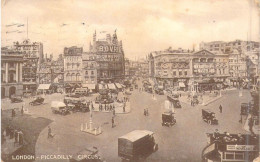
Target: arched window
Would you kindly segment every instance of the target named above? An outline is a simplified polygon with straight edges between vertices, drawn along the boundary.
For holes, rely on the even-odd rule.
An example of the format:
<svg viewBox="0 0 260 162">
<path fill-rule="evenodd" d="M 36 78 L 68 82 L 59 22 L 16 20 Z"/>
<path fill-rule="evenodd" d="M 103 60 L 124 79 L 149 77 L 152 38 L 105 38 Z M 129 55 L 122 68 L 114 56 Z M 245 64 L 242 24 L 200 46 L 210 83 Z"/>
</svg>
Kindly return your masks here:
<svg viewBox="0 0 260 162">
<path fill-rule="evenodd" d="M 67 72 L 66 79 L 67 81 L 71 81 L 71 75 L 68 73 Z"/>
<path fill-rule="evenodd" d="M 71 76 L 71 81 L 76 81 L 76 77 L 75 73 L 72 73 Z"/>
<path fill-rule="evenodd" d="M 81 77 L 80 73 L 77 73 L 76 76 L 76 81 L 81 81 Z"/>
</svg>

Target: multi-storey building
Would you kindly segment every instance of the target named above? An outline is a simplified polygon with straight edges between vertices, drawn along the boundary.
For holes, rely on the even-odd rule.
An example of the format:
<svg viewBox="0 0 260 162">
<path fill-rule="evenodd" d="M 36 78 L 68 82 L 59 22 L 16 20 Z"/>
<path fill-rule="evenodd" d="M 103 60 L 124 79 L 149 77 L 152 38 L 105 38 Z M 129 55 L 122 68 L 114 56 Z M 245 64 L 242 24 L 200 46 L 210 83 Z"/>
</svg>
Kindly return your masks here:
<svg viewBox="0 0 260 162">
<path fill-rule="evenodd" d="M 169 50 L 164 50 L 166 51 L 160 51 L 152 52 L 149 57 L 149 74 L 155 78 L 157 84 L 162 85 L 165 87 L 174 86 L 179 86 L 179 84 L 181 88 L 185 88 L 188 83 L 189 78 L 193 75 L 190 68 L 192 67 L 191 62 L 188 51 L 178 50 L 173 51 Z"/>
<path fill-rule="evenodd" d="M 23 78 L 23 89 L 24 93 L 31 93 L 36 91 L 37 87 L 37 69 L 42 62 L 43 60 L 43 44 L 39 42 L 30 42 L 30 40 L 28 38 L 26 41 L 25 39 L 22 43 L 16 42 L 13 43 L 14 50 L 15 50 L 23 55 L 24 62 L 23 63 L 23 74 L 22 72 Z"/>
<path fill-rule="evenodd" d="M 125 77 L 130 77 L 130 60 L 126 58 L 125 59 Z"/>
<path fill-rule="evenodd" d="M 244 53 L 248 51 L 255 50 L 253 49 L 259 48 L 259 42 L 252 41 L 248 41 L 236 40 L 235 41 L 227 42 L 221 41 L 205 42 L 201 42 L 200 45 L 200 50 L 204 49 L 208 50 L 212 52 L 215 51 L 215 52 L 230 53 L 235 49 L 239 50 L 239 51 Z"/>
<path fill-rule="evenodd" d="M 107 34 L 105 40 L 97 40 L 96 37 L 96 31 L 93 36 L 93 44 L 94 45 L 90 44 L 89 53 L 94 53 L 96 57 L 97 67 L 97 82 L 100 83 L 101 81 L 106 82 L 110 82 L 108 81 L 114 82 L 123 78 L 124 78 L 125 67 L 124 58 L 124 53 L 122 43 L 122 41 L 118 41 L 116 32 L 114 33 L 112 39 L 110 34 Z"/>
<path fill-rule="evenodd" d="M 19 95 L 17 96 L 23 95 L 23 79 L 22 75 L 23 67 L 23 57 L 20 52 L 14 51 L 10 51 L 6 49 L 2 49 L 1 52 L 1 98 L 10 97 L 13 95 Z"/>
<path fill-rule="evenodd" d="M 50 59 L 49 57 L 48 59 L 46 54 L 46 58 L 43 59 L 46 60 L 42 63 L 40 65 L 37 72 L 38 78 L 38 83 L 41 84 L 49 84 L 53 86 L 54 91 L 60 92 L 63 90 L 64 78 L 63 80 L 64 74 L 64 61 L 62 56 L 61 54 L 57 60 L 53 60 L 52 55 L 50 55 Z"/>
<path fill-rule="evenodd" d="M 155 77 L 157 84 L 162 85 L 165 87 L 177 87 L 181 89 L 187 90 L 190 84 L 196 82 L 198 86 L 197 89 L 213 89 L 217 86 L 221 86 L 217 84 L 223 82 L 228 78 L 229 74 L 228 65 L 228 55 L 222 54 L 217 54 L 210 52 L 206 50 L 202 50 L 197 52 L 186 50 L 179 49 L 177 50 L 169 50 L 153 52 L 149 55 L 149 73 L 150 77 Z"/>
<path fill-rule="evenodd" d="M 82 68 L 83 66 L 82 70 L 83 78 L 82 77 L 83 84 L 97 84 L 97 67 L 96 56 L 95 54 L 90 52 L 91 53 L 84 52 L 82 56 Z"/>
<path fill-rule="evenodd" d="M 77 87 L 80 87 L 82 82 L 82 57 L 83 49 L 82 47 L 78 47 L 74 46 L 69 48 L 65 47 L 64 50 L 64 78 L 65 88 L 69 89 Z"/>
</svg>

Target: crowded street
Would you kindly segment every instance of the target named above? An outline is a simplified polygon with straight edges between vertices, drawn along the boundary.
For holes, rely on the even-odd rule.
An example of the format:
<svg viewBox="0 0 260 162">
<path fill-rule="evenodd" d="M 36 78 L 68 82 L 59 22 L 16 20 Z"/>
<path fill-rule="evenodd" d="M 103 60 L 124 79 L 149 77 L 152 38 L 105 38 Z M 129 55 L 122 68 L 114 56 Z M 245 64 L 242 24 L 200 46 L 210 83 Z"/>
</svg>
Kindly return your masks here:
<svg viewBox="0 0 260 162">
<path fill-rule="evenodd" d="M 149 130 L 155 133 L 154 137 L 159 146 L 158 150 L 146 159 L 146 161 L 200 161 L 200 157 L 202 150 L 206 145 L 207 140 L 206 133 L 212 133 L 217 128 L 220 132 L 241 133 L 247 133 L 243 128 L 243 124 L 239 123 L 240 115 L 240 104 L 243 102 L 248 102 L 250 99 L 249 91 L 243 90 L 243 97 L 239 97 L 238 90 L 232 90 L 223 92 L 223 96 L 212 104 L 206 106 L 198 105 L 193 107 L 185 103 L 181 103 L 182 108 L 176 109 L 174 115 L 177 121 L 175 125 L 171 127 L 166 127 L 162 126 L 161 114 L 166 111 L 164 104 L 165 100 L 167 99 L 165 95 L 157 95 L 153 98 L 152 94 L 135 89 L 130 96 L 131 110 L 126 113 L 116 113 L 115 118 L 115 128 L 111 127 L 112 112 L 93 112 L 92 116 L 93 124 L 97 126 L 102 125 L 102 134 L 96 136 L 80 131 L 81 124 L 89 121 L 90 117 L 90 113 L 75 112 L 65 116 L 52 113 L 50 104 L 52 100 L 62 101 L 64 97 L 62 94 L 57 94 L 45 95 L 45 100 L 42 105 L 32 106 L 28 104 L 30 99 L 26 99 L 25 103 L 15 104 L 11 104 L 7 102 L 2 104 L 2 108 L 20 108 L 22 104 L 29 109 L 29 115 L 36 118 L 43 117 L 52 120 L 50 126 L 55 136 L 53 139 L 47 139 L 47 127 L 41 132 L 35 146 L 36 156 L 52 154 L 73 155 L 85 147 L 97 147 L 101 157 L 107 161 L 121 161 L 117 154 L 118 148 L 117 138 L 133 130 Z M 201 110 L 205 108 L 209 109 L 216 113 L 216 117 L 219 121 L 219 125 L 210 125 L 202 121 Z M 143 111 L 148 108 L 149 113 L 145 117 Z M 221 103 L 223 110 L 220 114 L 218 107 Z M 90 95 L 89 100 L 92 100 Z"/>
</svg>

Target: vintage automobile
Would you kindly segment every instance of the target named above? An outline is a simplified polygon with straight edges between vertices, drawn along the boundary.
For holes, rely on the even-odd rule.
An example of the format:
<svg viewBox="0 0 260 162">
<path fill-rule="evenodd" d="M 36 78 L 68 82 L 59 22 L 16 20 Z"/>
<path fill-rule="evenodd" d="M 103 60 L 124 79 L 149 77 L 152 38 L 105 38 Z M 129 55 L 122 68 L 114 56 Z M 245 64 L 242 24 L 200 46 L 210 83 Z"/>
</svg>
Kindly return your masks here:
<svg viewBox="0 0 260 162">
<path fill-rule="evenodd" d="M 83 103 L 80 102 L 75 104 L 70 104 L 66 106 L 68 107 L 70 111 L 75 112 L 89 112 L 90 111 L 89 106 L 87 103 Z"/>
<path fill-rule="evenodd" d="M 51 104 L 51 109 L 54 114 L 58 114 L 65 115 L 70 114 L 70 113 L 66 105 L 65 104 L 65 103 L 57 101 L 53 101 Z"/>
<path fill-rule="evenodd" d="M 68 161 L 73 162 L 103 162 L 104 160 L 103 161 L 101 157 L 98 153 L 98 149 L 95 147 L 88 147 L 90 148 L 85 148 L 82 150 L 71 156 L 73 157 Z"/>
<path fill-rule="evenodd" d="M 37 105 L 43 104 L 44 100 L 44 98 L 42 97 L 36 97 L 34 100 L 29 103 L 29 104 L 34 106 Z"/>
<path fill-rule="evenodd" d="M 154 134 L 152 131 L 144 130 L 135 130 L 131 132 L 118 138 L 118 156 L 125 160 L 133 161 L 137 161 L 147 157 L 148 156 L 152 153 L 158 150 L 158 143 L 157 145 L 154 138 Z"/>
<path fill-rule="evenodd" d="M 132 91 L 133 91 L 134 87 L 133 89 L 133 86 L 130 86 L 129 90 Z"/>
<path fill-rule="evenodd" d="M 23 97 L 13 96 L 9 99 L 11 99 L 11 103 L 18 103 L 23 102 L 22 98 Z"/>
<path fill-rule="evenodd" d="M 160 95 L 164 95 L 163 87 L 161 86 L 157 86 L 153 89 L 155 89 L 155 93 Z"/>
<path fill-rule="evenodd" d="M 167 95 L 167 99 L 173 104 L 174 108 L 182 108 L 182 107 L 178 98 L 176 95 Z"/>
<path fill-rule="evenodd" d="M 217 125 L 218 123 L 218 121 L 215 116 L 215 113 L 207 109 L 202 109 L 202 119 L 206 122 L 211 125 Z"/>
<path fill-rule="evenodd" d="M 137 88 L 138 90 L 138 85 L 137 84 L 134 85 L 136 90 Z"/>
<path fill-rule="evenodd" d="M 172 126 L 176 123 L 176 118 L 175 120 L 173 113 L 169 112 L 164 112 L 162 115 L 162 126 L 169 126 L 167 127 Z"/>
<path fill-rule="evenodd" d="M 150 93 L 154 92 L 152 90 L 152 86 L 150 85 L 145 84 L 144 86 L 144 90 L 149 93 Z"/>
</svg>

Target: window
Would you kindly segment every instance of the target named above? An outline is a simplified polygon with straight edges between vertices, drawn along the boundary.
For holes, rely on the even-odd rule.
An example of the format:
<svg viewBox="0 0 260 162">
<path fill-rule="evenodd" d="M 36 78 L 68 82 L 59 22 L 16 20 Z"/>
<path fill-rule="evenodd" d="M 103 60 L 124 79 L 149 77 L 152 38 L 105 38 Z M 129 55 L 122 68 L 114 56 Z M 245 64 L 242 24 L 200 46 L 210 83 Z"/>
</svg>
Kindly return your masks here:
<svg viewBox="0 0 260 162">
<path fill-rule="evenodd" d="M 186 72 L 185 70 L 184 75 L 187 76 L 187 71 Z"/>
<path fill-rule="evenodd" d="M 91 75 L 94 75 L 94 71 L 91 71 Z"/>
<path fill-rule="evenodd" d="M 86 70 L 85 75 L 88 75 L 88 71 L 87 72 Z"/>
<path fill-rule="evenodd" d="M 179 76 L 182 76 L 182 71 L 179 71 Z"/>
</svg>

